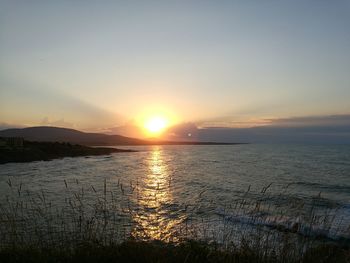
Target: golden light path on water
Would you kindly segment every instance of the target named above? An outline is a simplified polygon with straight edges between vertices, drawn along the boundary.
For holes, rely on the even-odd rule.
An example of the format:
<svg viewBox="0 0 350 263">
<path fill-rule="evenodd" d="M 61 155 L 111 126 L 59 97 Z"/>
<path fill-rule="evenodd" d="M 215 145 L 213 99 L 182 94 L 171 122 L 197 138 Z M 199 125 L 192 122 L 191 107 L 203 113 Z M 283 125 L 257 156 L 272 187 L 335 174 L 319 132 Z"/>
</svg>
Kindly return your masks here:
<svg viewBox="0 0 350 263">
<path fill-rule="evenodd" d="M 182 222 L 184 218 L 178 215 L 174 215 L 171 207 L 173 203 L 173 199 L 171 187 L 171 176 L 168 165 L 164 159 L 163 152 L 160 147 L 156 147 L 151 150 L 150 156 L 147 160 L 148 170 L 147 174 L 141 183 L 141 187 L 138 198 L 138 212 L 133 215 L 133 221 L 135 222 L 135 226 L 132 232 L 132 237 L 148 240 L 177 241 L 178 239 L 176 232 L 177 226 Z"/>
</svg>

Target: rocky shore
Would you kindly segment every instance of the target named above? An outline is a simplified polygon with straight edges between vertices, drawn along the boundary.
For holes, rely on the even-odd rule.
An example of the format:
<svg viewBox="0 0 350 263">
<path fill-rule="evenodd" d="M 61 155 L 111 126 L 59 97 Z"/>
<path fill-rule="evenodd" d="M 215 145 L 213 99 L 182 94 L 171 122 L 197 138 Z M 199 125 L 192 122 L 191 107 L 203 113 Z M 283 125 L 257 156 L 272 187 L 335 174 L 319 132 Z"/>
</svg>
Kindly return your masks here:
<svg viewBox="0 0 350 263">
<path fill-rule="evenodd" d="M 22 147 L 4 147 L 0 148 L 0 164 L 12 162 L 21 162 L 42 161 L 46 161 L 59 158 L 70 157 L 88 156 L 99 155 L 108 155 L 113 153 L 122 152 L 134 152 L 134 150 L 120 149 L 115 148 L 99 147 L 91 147 L 75 144 L 56 142 L 36 142 L 24 141 Z"/>
</svg>

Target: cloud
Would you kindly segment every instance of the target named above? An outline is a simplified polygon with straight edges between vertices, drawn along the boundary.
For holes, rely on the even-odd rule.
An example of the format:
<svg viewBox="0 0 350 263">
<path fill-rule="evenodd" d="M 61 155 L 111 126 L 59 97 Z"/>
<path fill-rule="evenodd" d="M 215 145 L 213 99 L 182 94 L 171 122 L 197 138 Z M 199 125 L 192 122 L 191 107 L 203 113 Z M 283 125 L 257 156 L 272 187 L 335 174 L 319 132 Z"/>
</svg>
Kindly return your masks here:
<svg viewBox="0 0 350 263">
<path fill-rule="evenodd" d="M 141 128 L 137 126 L 132 123 L 126 123 L 126 124 L 119 126 L 112 127 L 99 129 L 98 132 L 101 132 L 107 134 L 115 134 L 130 137 L 139 138 L 143 138 L 144 136 L 144 135 Z"/>
<path fill-rule="evenodd" d="M 167 130 L 165 135 L 164 136 L 165 139 L 172 140 L 196 140 L 198 137 L 198 128 L 196 124 L 189 122 L 185 123 L 182 123 L 171 127 Z"/>
<path fill-rule="evenodd" d="M 198 127 L 203 128 L 248 128 L 264 126 L 292 127 L 298 127 L 321 126 L 345 126 L 350 124 L 350 114 L 341 114 L 337 115 L 310 116 L 297 117 L 279 118 L 256 118 L 240 116 L 231 116 L 220 117 L 198 121 L 197 123 Z"/>
<path fill-rule="evenodd" d="M 296 127 L 323 126 L 343 126 L 350 125 L 350 114 L 343 114 L 341 115 L 334 115 L 316 116 L 294 117 L 287 118 L 271 119 L 266 119 L 266 121 L 270 123 L 270 125 L 278 126 L 291 127 Z"/>
<path fill-rule="evenodd" d="M 198 128 L 195 124 L 179 126 L 179 130 L 175 129 L 177 137 L 177 139 L 186 138 L 187 127 L 191 127 L 195 132 L 197 140 L 202 141 L 227 142 L 240 142 L 263 143 L 346 143 L 350 143 L 350 115 L 345 114 L 341 115 L 313 116 L 275 119 L 266 119 L 266 125 L 249 127 L 204 127 Z"/>
</svg>

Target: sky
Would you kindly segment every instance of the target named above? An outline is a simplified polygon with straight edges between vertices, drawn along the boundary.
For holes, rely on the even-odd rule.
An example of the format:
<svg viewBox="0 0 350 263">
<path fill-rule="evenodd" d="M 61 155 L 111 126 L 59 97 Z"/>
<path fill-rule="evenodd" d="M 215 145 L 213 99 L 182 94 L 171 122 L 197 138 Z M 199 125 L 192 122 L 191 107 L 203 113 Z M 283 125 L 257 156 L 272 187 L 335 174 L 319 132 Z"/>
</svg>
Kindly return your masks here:
<svg viewBox="0 0 350 263">
<path fill-rule="evenodd" d="M 0 0 L 0 127 L 49 125 L 75 128 L 87 131 L 106 130 L 119 132 L 123 127 L 126 135 L 135 135 L 129 127 L 140 126 L 145 117 L 157 114 L 167 115 L 172 125 L 194 125 L 198 128 L 245 128 L 269 125 L 287 125 L 302 121 L 305 125 L 322 120 L 322 126 L 334 124 L 335 116 L 349 116 L 350 109 L 350 0 L 314 0 L 188 1 L 38 1 Z"/>
</svg>

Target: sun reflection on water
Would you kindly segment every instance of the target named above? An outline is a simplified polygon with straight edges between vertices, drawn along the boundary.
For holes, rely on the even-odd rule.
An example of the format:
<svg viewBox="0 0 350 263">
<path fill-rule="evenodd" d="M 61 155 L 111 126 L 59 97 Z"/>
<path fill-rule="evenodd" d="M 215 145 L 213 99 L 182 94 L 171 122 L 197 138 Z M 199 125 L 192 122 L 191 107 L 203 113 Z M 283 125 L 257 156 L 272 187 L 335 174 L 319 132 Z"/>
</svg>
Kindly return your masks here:
<svg viewBox="0 0 350 263">
<path fill-rule="evenodd" d="M 133 237 L 147 240 L 151 239 L 155 240 L 170 241 L 177 241 L 176 226 L 180 224 L 182 220 L 182 218 L 174 214 L 178 212 L 174 208 L 171 186 L 171 176 L 168 165 L 164 158 L 164 154 L 161 147 L 156 147 L 151 150 L 150 156 L 147 160 L 148 172 L 140 185 L 140 189 L 138 199 L 138 211 L 133 215 L 133 219 L 136 224 L 132 233 Z"/>
</svg>

